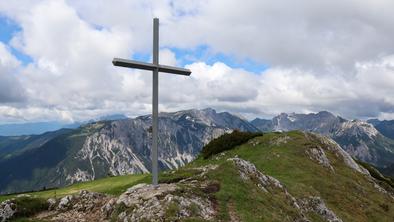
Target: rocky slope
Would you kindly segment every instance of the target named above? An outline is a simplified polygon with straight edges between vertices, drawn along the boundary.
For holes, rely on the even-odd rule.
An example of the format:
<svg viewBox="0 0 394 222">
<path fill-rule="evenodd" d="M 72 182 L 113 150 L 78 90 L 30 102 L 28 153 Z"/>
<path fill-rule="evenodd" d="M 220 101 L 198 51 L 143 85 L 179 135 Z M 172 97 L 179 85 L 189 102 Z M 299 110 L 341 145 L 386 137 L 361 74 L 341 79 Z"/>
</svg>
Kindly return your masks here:
<svg viewBox="0 0 394 222">
<path fill-rule="evenodd" d="M 266 131 L 279 131 L 302 130 L 308 132 L 313 132 L 328 136 L 335 140 L 337 142 L 352 156 L 358 159 L 372 164 L 376 166 L 383 167 L 394 163 L 394 140 L 386 137 L 379 132 L 373 125 L 363 121 L 357 120 L 348 120 L 334 115 L 328 112 L 324 111 L 323 112 L 307 114 L 297 114 L 293 113 L 289 114 L 283 113 L 270 120 L 255 119 L 251 123 L 261 130 Z"/>
<path fill-rule="evenodd" d="M 151 118 L 149 115 L 135 118 L 112 121 L 104 121 L 85 125 L 77 129 L 64 132 L 38 143 L 28 149 L 24 148 L 14 148 L 10 150 L 20 150 L 24 152 L 12 153 L 6 158 L 0 158 L 0 193 L 34 190 L 51 187 L 57 187 L 78 182 L 92 180 L 110 175 L 114 176 L 135 173 L 146 173 L 150 171 Z M 197 156 L 204 144 L 226 132 L 236 129 L 247 131 L 257 131 L 258 129 L 245 120 L 225 112 L 219 113 L 212 109 L 189 110 L 172 113 L 161 113 L 159 119 L 159 168 L 164 169 L 174 169 L 187 163 Z M 7 146 L 0 147 L 0 151 L 7 149 Z"/>
<path fill-rule="evenodd" d="M 177 170 L 162 173 L 159 179 L 160 183 L 156 188 L 143 182 L 124 190 L 118 196 L 81 190 L 71 195 L 43 200 L 47 205 L 27 215 L 31 218 L 42 221 L 332 221 L 392 221 L 394 217 L 394 203 L 393 188 L 371 176 L 367 170 L 357 164 L 334 140 L 314 134 L 293 131 L 286 133 L 268 133 L 250 140 L 245 144 L 210 157 L 206 159 L 200 158 Z M 25 211 L 18 206 L 18 197 L 2 202 L 0 211 L 7 212 L 8 217 L 15 217 Z M 41 193 L 34 193 L 29 195 L 31 199 L 40 197 Z"/>
</svg>

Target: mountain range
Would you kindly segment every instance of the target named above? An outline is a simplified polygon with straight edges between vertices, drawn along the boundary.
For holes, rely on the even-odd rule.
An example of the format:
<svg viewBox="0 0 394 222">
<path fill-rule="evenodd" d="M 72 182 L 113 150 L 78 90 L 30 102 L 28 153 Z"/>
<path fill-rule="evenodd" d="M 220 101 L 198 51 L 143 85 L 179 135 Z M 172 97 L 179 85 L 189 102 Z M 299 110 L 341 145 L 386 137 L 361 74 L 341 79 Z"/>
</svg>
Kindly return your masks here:
<svg viewBox="0 0 394 222">
<path fill-rule="evenodd" d="M 54 187 L 59 187 L 78 182 L 91 180 L 109 176 L 150 172 L 151 116 L 147 115 L 131 119 L 108 120 L 89 123 L 83 125 L 75 129 L 64 129 L 33 136 L 0 137 L 0 193 L 8 193 Z M 330 137 L 338 143 L 351 155 L 355 158 L 384 169 L 394 163 L 394 141 L 380 132 L 372 124 L 358 120 L 347 120 L 327 112 L 321 112 L 314 114 L 287 114 L 283 113 L 270 120 L 262 119 L 256 119 L 250 122 L 242 117 L 226 112 L 219 113 L 211 108 L 200 110 L 187 110 L 169 113 L 160 113 L 159 120 L 159 166 L 161 170 L 178 168 L 189 162 L 198 156 L 203 146 L 213 139 L 236 129 L 243 131 L 284 131 L 299 130 L 321 134 Z"/>
<path fill-rule="evenodd" d="M 55 131 L 64 128 L 70 129 L 74 129 L 79 127 L 84 124 L 91 123 L 99 121 L 108 120 L 113 120 L 126 119 L 127 116 L 120 114 L 109 115 L 103 116 L 85 121 L 79 122 L 66 123 L 54 121 L 44 122 L 31 122 L 25 123 L 3 124 L 0 125 L 0 136 L 16 136 L 33 135 L 37 135 L 42 134 L 46 132 Z"/>
<path fill-rule="evenodd" d="M 0 192 L 5 193 L 41 189 L 45 187 L 59 187 L 77 182 L 86 181 L 103 177 L 136 173 L 146 173 L 150 171 L 151 115 L 129 119 L 125 119 L 110 121 L 101 121 L 87 124 L 75 129 L 64 129 L 36 136 L 0 137 L 0 155 Z M 205 143 L 221 135 L 234 129 L 239 129 L 245 131 L 257 131 L 259 130 L 246 120 L 226 112 L 218 113 L 212 109 L 190 110 L 169 113 L 161 113 L 159 117 L 159 142 L 160 146 L 159 153 L 159 169 L 173 169 L 183 165 L 196 157 Z"/>
</svg>

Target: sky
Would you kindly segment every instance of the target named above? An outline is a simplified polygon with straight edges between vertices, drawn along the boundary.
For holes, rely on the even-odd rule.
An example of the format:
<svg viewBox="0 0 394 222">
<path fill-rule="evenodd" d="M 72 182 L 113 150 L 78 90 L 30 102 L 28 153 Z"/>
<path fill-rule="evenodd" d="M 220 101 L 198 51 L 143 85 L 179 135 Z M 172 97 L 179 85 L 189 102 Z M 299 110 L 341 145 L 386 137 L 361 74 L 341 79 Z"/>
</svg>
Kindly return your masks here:
<svg viewBox="0 0 394 222">
<path fill-rule="evenodd" d="M 394 12 L 394 0 L 300 0 L 296 1 L 272 0 L 111 0 L 0 0 L 0 123 L 47 121 L 73 122 L 115 113 L 123 113 L 131 117 L 151 113 L 151 72 L 114 67 L 111 62 L 114 57 L 151 61 L 152 41 L 152 19 L 157 16 L 160 20 L 160 64 L 175 65 L 191 69 L 193 74 L 189 77 L 160 73 L 159 111 L 175 111 L 184 109 L 213 107 L 219 111 L 227 111 L 242 115 L 247 118 L 261 117 L 268 118 L 283 112 L 309 113 L 326 110 L 350 119 L 359 118 L 394 119 Z"/>
</svg>

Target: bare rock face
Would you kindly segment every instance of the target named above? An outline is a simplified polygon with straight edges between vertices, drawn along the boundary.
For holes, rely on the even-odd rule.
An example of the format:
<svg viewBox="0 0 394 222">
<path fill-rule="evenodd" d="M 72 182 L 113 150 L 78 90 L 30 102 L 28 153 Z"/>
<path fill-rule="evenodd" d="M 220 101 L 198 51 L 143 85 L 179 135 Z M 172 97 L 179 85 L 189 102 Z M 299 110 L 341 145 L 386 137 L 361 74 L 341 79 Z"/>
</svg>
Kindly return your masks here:
<svg viewBox="0 0 394 222">
<path fill-rule="evenodd" d="M 314 212 L 319 215 L 324 219 L 329 222 L 342 222 L 342 220 L 336 216 L 336 214 L 326 206 L 325 202 L 319 197 L 310 197 L 298 201 L 300 205 L 305 212 Z"/>
<path fill-rule="evenodd" d="M 229 161 L 233 161 L 234 163 L 237 167 L 239 171 L 241 178 L 245 180 L 256 180 L 256 185 L 262 189 L 263 191 L 268 192 L 269 187 L 274 187 L 282 189 L 283 187 L 281 183 L 276 179 L 270 176 L 265 175 L 259 171 L 257 169 L 254 164 L 253 164 L 248 161 L 238 158 L 231 158 L 227 160 Z"/>
<path fill-rule="evenodd" d="M 315 161 L 319 164 L 325 167 L 326 168 L 331 169 L 329 170 L 334 171 L 334 169 L 331 165 L 329 160 L 326 155 L 324 151 L 321 147 L 314 147 L 316 148 L 311 148 L 306 150 L 306 154 L 308 155 L 310 159 Z"/>
<path fill-rule="evenodd" d="M 39 219 L 62 222 L 65 221 L 107 221 L 107 216 L 101 209 L 107 202 L 111 202 L 112 198 L 106 195 L 98 193 L 82 190 L 76 195 L 69 195 L 62 198 L 58 200 L 52 198 L 48 199 L 49 207 L 47 212 L 40 213 L 37 217 Z"/>
<path fill-rule="evenodd" d="M 351 156 L 344 150 L 340 147 L 338 143 L 336 143 L 333 139 L 323 136 L 316 134 L 312 134 L 316 137 L 324 144 L 327 145 L 327 149 L 334 152 L 336 156 L 341 157 L 347 166 L 351 168 L 356 171 L 365 175 L 370 175 L 368 171 L 369 170 L 367 170 L 355 162 Z"/>
<path fill-rule="evenodd" d="M 79 151 L 72 157 L 72 161 L 79 162 L 74 166 L 85 166 L 81 168 L 68 169 L 65 176 L 67 184 L 95 179 L 105 176 L 108 174 L 116 176 L 120 175 L 138 173 L 148 173 L 150 170 L 150 157 L 151 135 L 150 131 L 151 123 L 151 115 L 138 117 L 134 119 L 127 119 L 112 121 L 93 134 L 87 136 L 83 145 Z M 160 113 L 159 120 L 159 140 L 161 144 L 159 151 L 159 169 L 175 169 L 193 160 L 199 153 L 202 147 L 210 141 L 218 137 L 235 129 L 254 132 L 259 130 L 246 120 L 228 113 L 218 113 L 210 108 L 203 110 L 189 110 L 170 113 Z"/>
<path fill-rule="evenodd" d="M 14 203 L 10 200 L 6 200 L 0 204 L 0 222 L 4 222 L 9 220 L 9 219 L 13 217 L 13 216 L 16 212 L 16 207 L 15 203 Z"/>
</svg>

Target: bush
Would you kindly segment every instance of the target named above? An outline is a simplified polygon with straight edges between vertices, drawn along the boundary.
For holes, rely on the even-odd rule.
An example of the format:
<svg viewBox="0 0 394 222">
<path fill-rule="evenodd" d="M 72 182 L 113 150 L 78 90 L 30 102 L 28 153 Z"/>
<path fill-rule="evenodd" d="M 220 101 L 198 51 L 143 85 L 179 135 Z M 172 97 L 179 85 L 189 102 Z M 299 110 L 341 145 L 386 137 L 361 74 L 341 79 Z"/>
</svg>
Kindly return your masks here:
<svg viewBox="0 0 394 222">
<path fill-rule="evenodd" d="M 14 202 L 15 203 L 17 207 L 17 211 L 15 217 L 28 217 L 40 212 L 47 210 L 49 206 L 46 200 L 45 199 L 29 197 L 19 197 L 21 198 L 16 198 Z"/>
<path fill-rule="evenodd" d="M 262 136 L 264 134 L 263 133 L 241 132 L 237 130 L 236 130 L 229 134 L 225 134 L 213 140 L 203 147 L 202 151 L 201 153 L 204 159 L 206 159 L 213 155 L 217 154 L 224 151 L 232 149 L 237 146 L 241 145 L 249 140 L 258 136 Z"/>
</svg>

